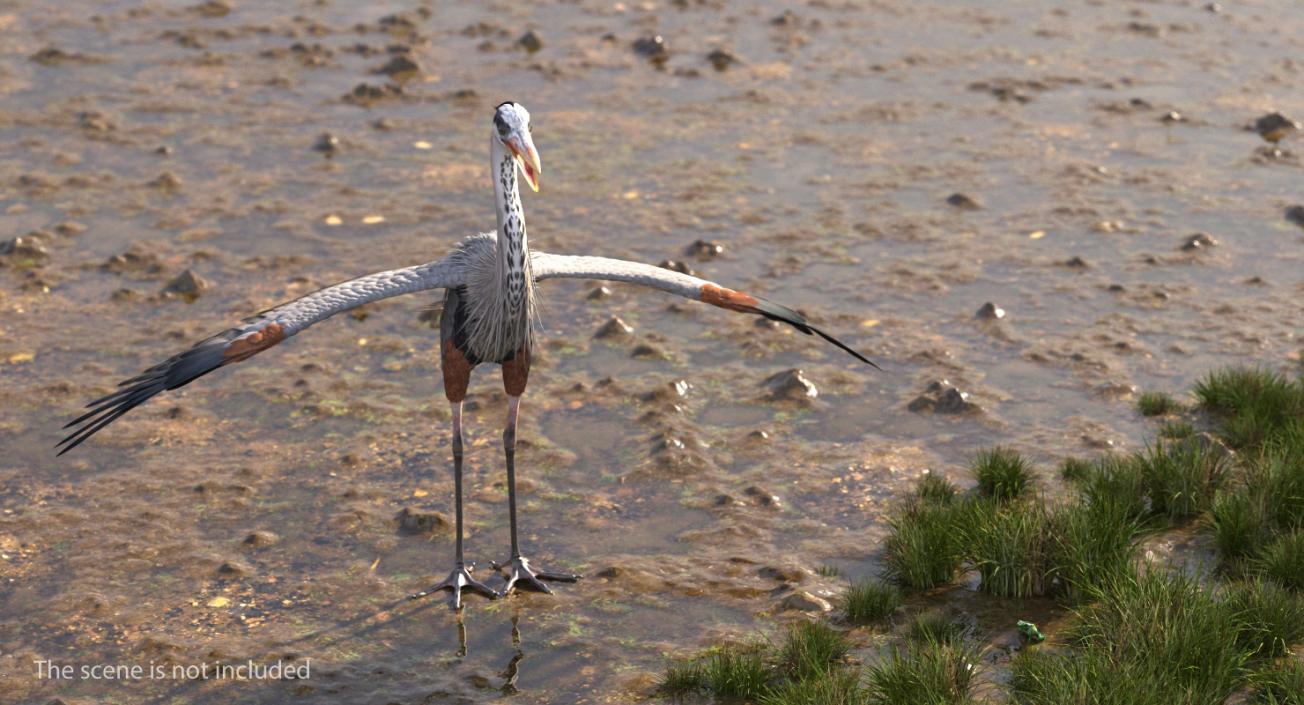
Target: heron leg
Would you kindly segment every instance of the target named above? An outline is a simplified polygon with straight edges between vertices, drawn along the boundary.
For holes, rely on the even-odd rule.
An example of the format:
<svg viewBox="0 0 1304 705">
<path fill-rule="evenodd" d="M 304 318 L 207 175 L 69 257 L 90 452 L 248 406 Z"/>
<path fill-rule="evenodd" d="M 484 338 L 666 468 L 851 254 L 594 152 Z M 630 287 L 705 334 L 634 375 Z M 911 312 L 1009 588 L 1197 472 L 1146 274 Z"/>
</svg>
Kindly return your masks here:
<svg viewBox="0 0 1304 705">
<path fill-rule="evenodd" d="M 463 507 L 462 500 L 463 452 L 462 419 L 462 400 L 452 402 L 452 417 L 453 433 L 452 446 L 454 462 L 455 500 L 456 558 L 455 566 L 447 578 L 433 586 L 410 596 L 411 599 L 417 599 L 446 589 L 453 591 L 452 607 L 460 610 L 463 589 L 479 593 L 491 599 L 497 598 L 499 593 L 481 582 L 474 579 L 471 574 L 474 567 L 466 564 L 463 551 Z"/>
<path fill-rule="evenodd" d="M 515 465 L 514 460 L 517 422 L 520 400 L 520 396 L 509 394 L 508 416 L 503 438 L 506 460 L 511 548 L 512 557 L 509 564 L 499 567 L 507 570 L 507 581 L 502 591 L 503 595 L 509 594 L 514 588 L 522 588 L 545 593 L 551 593 L 550 588 L 542 581 L 577 582 L 582 576 L 577 574 L 561 573 L 533 569 L 528 559 L 522 555 L 519 548 L 516 500 Z"/>
</svg>

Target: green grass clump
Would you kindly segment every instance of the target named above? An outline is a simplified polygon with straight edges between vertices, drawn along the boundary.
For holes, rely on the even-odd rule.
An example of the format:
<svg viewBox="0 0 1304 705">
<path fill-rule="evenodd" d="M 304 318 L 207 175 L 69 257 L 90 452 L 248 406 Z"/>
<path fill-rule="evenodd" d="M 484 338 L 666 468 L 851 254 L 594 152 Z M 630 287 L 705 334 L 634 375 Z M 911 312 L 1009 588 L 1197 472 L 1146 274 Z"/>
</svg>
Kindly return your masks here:
<svg viewBox="0 0 1304 705">
<path fill-rule="evenodd" d="M 1159 392 L 1145 392 L 1138 397 L 1137 405 L 1138 411 L 1144 416 L 1148 417 L 1165 415 L 1182 411 L 1183 407 L 1177 400 L 1167 393 Z"/>
<path fill-rule="evenodd" d="M 1110 454 L 1097 459 L 1079 483 L 1079 492 L 1084 502 L 1094 510 L 1109 516 L 1125 517 L 1138 522 L 1151 511 L 1146 494 L 1146 478 L 1142 468 L 1135 456 L 1123 456 Z"/>
<path fill-rule="evenodd" d="M 920 476 L 917 487 L 917 495 L 922 501 L 945 505 L 951 504 L 957 493 L 957 487 L 944 476 L 930 472 Z"/>
<path fill-rule="evenodd" d="M 871 668 L 867 674 L 868 688 L 872 702 L 884 705 L 914 705 L 925 703 L 932 705 L 967 703 L 974 678 L 974 656 L 969 650 L 957 644 L 924 641 L 915 643 L 904 649 L 894 646 L 885 659 Z"/>
<path fill-rule="evenodd" d="M 1275 668 L 1263 671 L 1254 677 L 1257 698 L 1253 701 L 1267 705 L 1304 705 L 1304 663 L 1297 661 L 1289 661 L 1279 665 Z"/>
<path fill-rule="evenodd" d="M 1209 508 L 1217 488 L 1222 484 L 1226 468 L 1223 452 L 1212 446 L 1207 447 L 1195 439 L 1177 441 L 1157 442 L 1136 457 L 1144 477 L 1151 510 L 1174 520 L 1189 519 Z"/>
<path fill-rule="evenodd" d="M 661 694 L 673 697 L 679 697 L 698 690 L 706 688 L 707 683 L 704 669 L 698 661 L 683 661 L 668 665 L 664 674 L 658 684 L 658 690 Z"/>
<path fill-rule="evenodd" d="M 968 633 L 968 628 L 961 622 L 955 619 L 944 611 L 939 609 L 932 609 L 917 614 L 913 619 L 910 624 L 907 636 L 912 642 L 962 645 Z"/>
<path fill-rule="evenodd" d="M 957 528 L 957 512 L 947 507 L 917 501 L 899 515 L 889 520 L 891 531 L 885 542 L 885 563 L 890 576 L 907 588 L 915 590 L 926 590 L 951 582 L 960 566 L 962 557 L 962 538 Z"/>
<path fill-rule="evenodd" d="M 1279 536 L 1266 546 L 1262 550 L 1254 560 L 1254 567 L 1262 576 L 1290 589 L 1304 591 L 1304 529 L 1298 529 Z"/>
<path fill-rule="evenodd" d="M 1095 465 L 1090 461 L 1078 458 L 1066 458 L 1060 464 L 1060 476 L 1065 480 L 1072 482 L 1078 482 L 1087 478 L 1091 473 Z"/>
<path fill-rule="evenodd" d="M 1267 439 L 1276 435 L 1285 427 L 1296 424 L 1304 412 L 1304 381 L 1292 381 L 1277 373 L 1260 368 L 1227 368 L 1209 373 L 1198 382 L 1194 391 L 1201 407 L 1221 420 L 1220 434 L 1234 449 L 1255 449 Z"/>
<path fill-rule="evenodd" d="M 1070 641 L 1089 657 L 1087 662 L 1110 667 L 1116 672 L 1134 674 L 1160 684 L 1170 696 L 1165 701 L 1220 704 L 1242 684 L 1249 653 L 1231 636 L 1238 634 L 1240 625 L 1232 610 L 1198 585 L 1195 579 L 1179 572 L 1168 573 L 1154 566 L 1136 575 L 1113 581 L 1100 588 L 1097 600 L 1078 609 L 1076 622 L 1069 630 Z"/>
<path fill-rule="evenodd" d="M 1235 565 L 1239 561 L 1250 556 L 1262 546 L 1269 536 L 1267 513 L 1262 495 L 1243 489 L 1218 493 L 1215 498 L 1209 516 L 1209 524 L 1213 534 L 1215 545 L 1225 566 Z"/>
<path fill-rule="evenodd" d="M 1055 509 L 1049 520 L 1049 571 L 1055 582 L 1056 591 L 1075 601 L 1085 599 L 1098 592 L 1100 587 L 1122 580 L 1132 574 L 1136 540 L 1142 528 L 1129 503 L 1117 501 L 1082 501 L 1062 505 Z"/>
<path fill-rule="evenodd" d="M 1235 583 L 1226 588 L 1221 599 L 1238 624 L 1237 641 L 1244 649 L 1257 657 L 1274 657 L 1287 653 L 1291 645 L 1304 639 L 1304 598 L 1271 581 L 1252 580 Z"/>
<path fill-rule="evenodd" d="M 1164 424 L 1159 428 L 1158 433 L 1161 437 L 1172 439 L 1181 439 L 1190 437 L 1195 435 L 1196 431 L 1194 427 L 1191 423 L 1183 421 L 1171 421 Z"/>
<path fill-rule="evenodd" d="M 842 662 L 851 647 L 843 634 L 825 623 L 819 622 L 800 622 L 791 628 L 780 652 L 780 662 L 784 671 L 791 680 L 804 681 L 823 674 Z"/>
<path fill-rule="evenodd" d="M 1032 482 L 1032 473 L 1031 466 L 1018 452 L 1006 447 L 997 446 L 990 449 L 980 451 L 971 463 L 971 469 L 978 483 L 979 493 L 983 496 L 999 500 L 1008 500 L 1020 496 Z"/>
<path fill-rule="evenodd" d="M 1256 468 L 1257 472 L 1248 477 L 1249 490 L 1253 491 L 1256 485 L 1261 485 L 1268 518 L 1276 529 L 1289 529 L 1304 526 L 1304 443 L 1297 444 L 1285 438 L 1270 445 L 1260 456 Z"/>
<path fill-rule="evenodd" d="M 760 705 L 871 705 L 868 693 L 860 687 L 860 680 L 858 672 L 844 669 L 835 669 L 803 681 L 787 681 L 772 690 L 759 700 Z"/>
<path fill-rule="evenodd" d="M 1025 705 L 1159 705 L 1201 702 L 1184 700 L 1166 691 L 1167 683 L 1152 679 L 1136 665 L 1115 663 L 1106 651 L 1098 649 L 1066 653 L 1037 648 L 1023 650 L 1016 654 L 1011 665 L 1011 685 L 1015 702 Z"/>
<path fill-rule="evenodd" d="M 1045 508 L 1036 502 L 1022 502 L 999 504 L 989 501 L 980 501 L 971 503 L 964 529 L 967 559 L 980 574 L 982 591 L 1004 597 L 1026 597 L 1045 594 L 1048 588 L 1049 566 L 1048 516 Z"/>
<path fill-rule="evenodd" d="M 848 588 L 843 598 L 843 611 L 847 620 L 854 624 L 867 624 L 886 621 L 901 606 L 902 598 L 900 590 L 894 585 L 882 580 L 861 580 L 852 583 Z"/>
<path fill-rule="evenodd" d="M 701 666 L 703 679 L 707 690 L 719 697 L 725 697 L 755 699 L 761 696 L 767 691 L 771 673 L 760 650 L 755 648 L 740 649 L 732 648 L 718 651 L 710 655 Z"/>
<path fill-rule="evenodd" d="M 712 652 L 704 658 L 675 662 L 668 665 L 658 685 L 658 691 L 665 696 L 680 697 L 696 692 L 704 691 L 719 697 L 753 699 L 758 698 L 767 693 L 773 670 L 767 665 L 764 654 L 759 646 L 725 648 Z"/>
</svg>

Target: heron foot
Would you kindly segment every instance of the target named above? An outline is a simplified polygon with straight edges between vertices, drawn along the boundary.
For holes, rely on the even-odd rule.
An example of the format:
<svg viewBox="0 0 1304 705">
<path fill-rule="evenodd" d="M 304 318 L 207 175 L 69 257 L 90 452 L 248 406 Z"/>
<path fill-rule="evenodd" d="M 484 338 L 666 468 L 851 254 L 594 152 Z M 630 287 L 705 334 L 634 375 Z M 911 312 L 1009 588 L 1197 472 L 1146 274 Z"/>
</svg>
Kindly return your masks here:
<svg viewBox="0 0 1304 705">
<path fill-rule="evenodd" d="M 565 582 L 572 583 L 578 581 L 582 576 L 577 574 L 561 573 L 533 569 L 530 565 L 529 559 L 522 556 L 515 556 L 509 564 L 494 566 L 507 572 L 507 581 L 502 590 L 502 595 L 507 595 L 514 589 L 523 589 L 550 594 L 552 591 L 544 581 Z"/>
<path fill-rule="evenodd" d="M 461 598 L 463 589 L 481 594 L 490 599 L 495 599 L 501 595 L 483 583 L 474 579 L 471 574 L 475 565 L 468 566 L 459 563 L 445 580 L 422 591 L 410 595 L 409 599 L 418 599 L 443 590 L 452 590 L 452 609 L 461 609 Z"/>
</svg>

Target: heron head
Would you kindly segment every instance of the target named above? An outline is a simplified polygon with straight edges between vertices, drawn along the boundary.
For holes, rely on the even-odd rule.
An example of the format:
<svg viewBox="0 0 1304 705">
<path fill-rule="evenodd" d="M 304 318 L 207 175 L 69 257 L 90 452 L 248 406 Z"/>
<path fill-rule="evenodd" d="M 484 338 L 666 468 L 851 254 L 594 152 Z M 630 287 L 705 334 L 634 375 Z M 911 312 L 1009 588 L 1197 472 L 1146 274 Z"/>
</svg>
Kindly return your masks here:
<svg viewBox="0 0 1304 705">
<path fill-rule="evenodd" d="M 539 188 L 538 181 L 541 170 L 541 164 L 530 133 L 530 117 L 528 112 L 522 105 L 509 101 L 501 104 L 497 107 L 494 118 L 495 137 L 508 149 L 520 171 L 533 190 L 537 192 Z"/>
</svg>

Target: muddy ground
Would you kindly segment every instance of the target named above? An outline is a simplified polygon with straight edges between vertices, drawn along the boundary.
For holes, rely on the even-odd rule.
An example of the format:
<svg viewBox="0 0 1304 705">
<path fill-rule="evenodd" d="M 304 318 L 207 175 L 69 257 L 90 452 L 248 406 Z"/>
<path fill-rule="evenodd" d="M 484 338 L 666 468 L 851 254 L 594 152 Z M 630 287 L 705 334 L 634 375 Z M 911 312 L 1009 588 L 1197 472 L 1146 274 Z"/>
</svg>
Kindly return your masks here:
<svg viewBox="0 0 1304 705">
<path fill-rule="evenodd" d="M 1248 127 L 1269 112 L 1304 120 L 1304 12 L 1293 2 L 905 2 L 252 2 L 10 2 L 0 5 L 0 242 L 0 312 L 0 701 L 403 703 L 485 702 L 623 702 L 648 696 L 664 659 L 779 625 L 838 593 L 847 578 L 879 573 L 885 513 L 922 472 L 943 472 L 966 484 L 964 461 L 985 445 L 1007 443 L 1041 461 L 1044 491 L 1060 489 L 1051 467 L 1061 457 L 1136 448 L 1150 432 L 1132 408 L 1138 389 L 1180 391 L 1214 365 L 1298 362 L 1304 309 L 1304 230 L 1287 212 L 1304 201 L 1304 140 L 1287 129 L 1275 144 Z M 523 542 L 539 564 L 586 573 L 581 584 L 491 603 L 472 597 L 459 619 L 441 600 L 405 601 L 452 566 L 448 425 L 426 295 L 391 301 L 321 325 L 267 354 L 153 401 L 58 461 L 50 449 L 77 408 L 124 378 L 259 309 L 357 274 L 438 258 L 460 237 L 493 226 L 487 154 L 492 107 L 509 98 L 529 107 L 544 168 L 541 193 L 525 195 L 532 246 L 541 250 L 684 262 L 702 276 L 795 306 L 881 363 L 880 373 L 795 332 L 624 285 L 597 299 L 583 282 L 544 283 L 543 340 L 526 400 L 521 452 Z M 479 370 L 469 411 L 468 552 L 484 572 L 508 551 L 500 436 L 504 399 L 496 370 Z M 924 598 L 974 612 L 991 644 L 995 676 L 1016 617 L 1055 620 L 972 598 L 972 585 Z M 242 662 L 311 664 L 304 680 L 174 679 L 171 667 Z M 113 681 L 82 676 L 90 665 L 162 666 L 166 677 Z M 614 313 L 634 329 L 622 338 L 593 337 Z M 185 271 L 201 280 L 197 296 L 165 291 Z M 43 678 L 37 659 L 75 667 L 70 679 Z M 766 380 L 796 368 L 808 382 L 778 388 Z M 1166 544 L 1199 558 L 1199 537 L 1177 537 Z M 975 317 L 987 301 L 1003 315 Z"/>
</svg>

